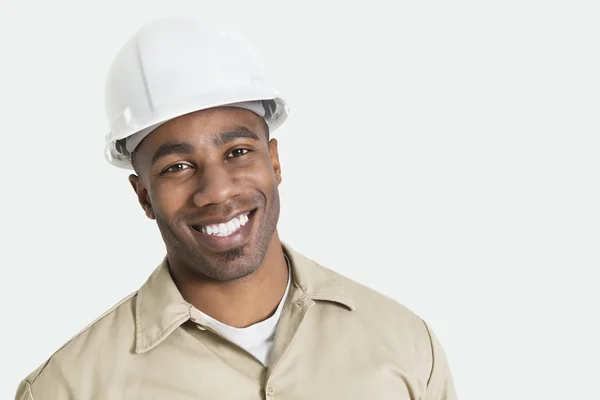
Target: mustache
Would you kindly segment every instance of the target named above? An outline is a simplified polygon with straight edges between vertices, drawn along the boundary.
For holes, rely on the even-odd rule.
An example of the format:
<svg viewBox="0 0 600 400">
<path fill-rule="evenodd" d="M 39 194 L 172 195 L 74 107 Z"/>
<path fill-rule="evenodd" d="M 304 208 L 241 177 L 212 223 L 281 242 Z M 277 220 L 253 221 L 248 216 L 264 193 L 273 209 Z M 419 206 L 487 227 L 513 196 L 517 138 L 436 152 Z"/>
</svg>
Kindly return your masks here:
<svg viewBox="0 0 600 400">
<path fill-rule="evenodd" d="M 222 204 L 212 204 L 204 206 L 201 208 L 192 212 L 179 215 L 178 222 L 195 221 L 205 218 L 227 216 L 242 211 L 249 211 L 258 208 L 263 205 L 264 205 L 265 201 L 264 197 L 259 194 L 257 194 L 245 199 L 232 199 Z"/>
</svg>

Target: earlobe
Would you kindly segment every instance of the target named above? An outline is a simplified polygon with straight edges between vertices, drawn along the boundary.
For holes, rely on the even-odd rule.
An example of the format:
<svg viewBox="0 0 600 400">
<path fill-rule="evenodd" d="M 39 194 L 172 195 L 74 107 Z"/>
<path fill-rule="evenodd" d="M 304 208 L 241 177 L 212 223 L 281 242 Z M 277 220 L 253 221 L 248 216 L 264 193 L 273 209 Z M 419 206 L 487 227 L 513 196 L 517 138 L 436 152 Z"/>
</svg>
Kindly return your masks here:
<svg viewBox="0 0 600 400">
<path fill-rule="evenodd" d="M 152 209 L 151 205 L 148 205 L 145 210 L 146 211 L 146 215 L 149 219 L 154 220 L 155 218 L 155 216 Z"/>
<path fill-rule="evenodd" d="M 142 207 L 145 213 L 148 218 L 154 220 L 155 216 L 152 207 L 147 189 L 146 189 L 138 176 L 134 174 L 129 175 L 129 181 L 136 194 L 138 201 Z"/>
</svg>

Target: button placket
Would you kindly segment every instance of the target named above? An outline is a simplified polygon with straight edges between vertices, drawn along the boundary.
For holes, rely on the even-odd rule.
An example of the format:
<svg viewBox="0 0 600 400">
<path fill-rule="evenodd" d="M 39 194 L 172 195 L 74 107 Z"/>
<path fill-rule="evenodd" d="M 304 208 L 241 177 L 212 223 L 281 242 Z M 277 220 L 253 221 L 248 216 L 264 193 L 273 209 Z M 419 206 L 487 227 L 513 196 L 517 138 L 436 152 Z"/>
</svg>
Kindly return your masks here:
<svg viewBox="0 0 600 400">
<path fill-rule="evenodd" d="M 266 395 L 268 399 L 274 399 L 274 390 L 272 386 L 267 386 L 266 391 Z"/>
</svg>

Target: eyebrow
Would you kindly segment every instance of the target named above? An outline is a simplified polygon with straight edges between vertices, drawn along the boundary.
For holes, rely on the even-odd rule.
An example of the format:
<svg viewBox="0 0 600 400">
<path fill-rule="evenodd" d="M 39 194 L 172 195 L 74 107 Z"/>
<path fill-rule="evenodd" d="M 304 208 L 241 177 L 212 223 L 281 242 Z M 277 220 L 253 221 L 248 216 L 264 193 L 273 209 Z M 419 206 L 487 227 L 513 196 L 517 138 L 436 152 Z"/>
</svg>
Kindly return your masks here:
<svg viewBox="0 0 600 400">
<path fill-rule="evenodd" d="M 154 154 L 151 161 L 151 165 L 153 165 L 159 160 L 163 157 L 173 154 L 193 154 L 194 150 L 194 146 L 188 143 L 178 142 L 167 142 L 160 146 Z"/>
<path fill-rule="evenodd" d="M 259 141 L 260 139 L 257 134 L 245 127 L 240 126 L 221 133 L 215 134 L 212 140 L 212 144 L 216 147 L 229 143 L 238 139 L 243 138 Z"/>
<path fill-rule="evenodd" d="M 252 140 L 261 141 L 257 134 L 245 127 L 239 126 L 218 134 L 214 134 L 211 141 L 213 146 L 218 147 L 234 141 L 241 138 L 252 139 Z M 189 155 L 194 153 L 195 149 L 193 145 L 183 142 L 167 142 L 159 147 L 154 154 L 151 160 L 151 165 L 153 165 L 165 156 L 176 154 L 184 154 Z"/>
</svg>

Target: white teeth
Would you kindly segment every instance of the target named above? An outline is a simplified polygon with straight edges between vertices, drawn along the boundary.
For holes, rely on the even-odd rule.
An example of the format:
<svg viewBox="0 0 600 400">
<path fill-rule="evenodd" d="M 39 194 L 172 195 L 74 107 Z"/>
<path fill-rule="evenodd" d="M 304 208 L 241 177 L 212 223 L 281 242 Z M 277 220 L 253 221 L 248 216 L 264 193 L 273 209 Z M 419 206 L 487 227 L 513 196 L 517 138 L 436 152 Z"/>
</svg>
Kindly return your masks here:
<svg viewBox="0 0 600 400">
<path fill-rule="evenodd" d="M 221 237 L 230 235 L 238 230 L 248 222 L 248 213 L 240 215 L 227 222 L 205 226 L 201 226 L 201 232 L 210 235 L 221 236 Z"/>
</svg>

